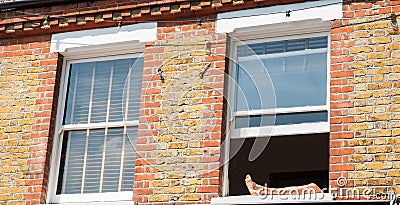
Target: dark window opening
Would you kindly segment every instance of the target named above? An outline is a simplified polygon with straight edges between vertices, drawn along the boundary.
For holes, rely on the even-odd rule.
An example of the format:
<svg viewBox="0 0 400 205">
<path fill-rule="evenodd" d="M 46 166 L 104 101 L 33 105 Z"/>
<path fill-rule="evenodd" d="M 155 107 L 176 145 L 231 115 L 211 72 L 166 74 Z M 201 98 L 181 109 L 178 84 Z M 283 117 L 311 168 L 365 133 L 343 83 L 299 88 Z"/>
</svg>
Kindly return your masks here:
<svg viewBox="0 0 400 205">
<path fill-rule="evenodd" d="M 267 183 L 268 187 L 279 188 L 289 186 L 296 186 L 314 183 L 318 185 L 321 189 L 328 188 L 329 178 L 329 133 L 322 134 L 293 135 L 289 136 L 277 136 L 271 137 L 266 147 L 257 159 L 253 161 L 249 161 L 249 154 L 255 140 L 255 138 L 239 139 L 231 139 L 231 153 L 234 152 L 235 147 L 240 147 L 239 151 L 231 158 L 229 166 L 229 193 L 231 196 L 238 195 L 250 195 L 244 181 L 247 174 L 251 174 L 252 180 L 261 185 Z"/>
</svg>

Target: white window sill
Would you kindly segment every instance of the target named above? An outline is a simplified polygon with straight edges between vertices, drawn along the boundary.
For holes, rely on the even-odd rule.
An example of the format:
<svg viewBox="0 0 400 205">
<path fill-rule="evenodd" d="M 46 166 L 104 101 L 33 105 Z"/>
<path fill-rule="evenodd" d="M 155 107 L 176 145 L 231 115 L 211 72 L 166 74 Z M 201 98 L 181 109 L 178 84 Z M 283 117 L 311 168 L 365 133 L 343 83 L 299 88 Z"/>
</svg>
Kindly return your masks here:
<svg viewBox="0 0 400 205">
<path fill-rule="evenodd" d="M 257 196 L 253 196 L 249 195 L 241 196 L 234 196 L 214 198 L 211 199 L 211 205 L 217 205 L 240 204 L 265 204 L 288 203 L 315 203 L 328 202 L 332 202 L 334 199 L 332 195 L 328 193 L 320 193 L 316 194 L 294 195 L 279 195 Z"/>
<path fill-rule="evenodd" d="M 84 194 L 65 194 L 57 195 L 53 197 L 50 204 L 74 205 L 109 205 L 113 204 L 120 205 L 134 205 L 135 203 L 136 202 L 132 201 L 133 193 L 132 191 L 125 191 L 123 192 L 100 193 Z"/>
<path fill-rule="evenodd" d="M 106 202 L 88 202 L 74 203 L 70 203 L 54 204 L 41 204 L 44 205 L 137 205 L 137 203 L 133 201 L 115 201 L 111 202 L 110 201 Z"/>
</svg>

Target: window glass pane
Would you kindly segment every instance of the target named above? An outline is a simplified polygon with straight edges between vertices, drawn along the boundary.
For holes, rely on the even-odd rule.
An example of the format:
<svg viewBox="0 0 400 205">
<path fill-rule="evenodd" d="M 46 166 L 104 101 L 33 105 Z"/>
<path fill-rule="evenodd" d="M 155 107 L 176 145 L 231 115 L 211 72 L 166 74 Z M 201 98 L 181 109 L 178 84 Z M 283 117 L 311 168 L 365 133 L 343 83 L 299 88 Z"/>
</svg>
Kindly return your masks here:
<svg viewBox="0 0 400 205">
<path fill-rule="evenodd" d="M 326 71 L 307 71 L 309 72 L 293 73 L 289 73 L 281 75 L 270 75 L 274 86 L 276 99 L 276 103 L 277 107 L 292 107 L 309 106 L 326 105 Z"/>
<path fill-rule="evenodd" d="M 265 44 L 251 44 L 253 45 L 248 45 L 249 49 L 253 52 L 252 55 L 257 54 L 255 55 L 260 55 L 265 54 Z"/>
<path fill-rule="evenodd" d="M 120 173 L 121 163 L 121 156 L 122 152 L 121 152 L 123 144 L 123 128 L 117 128 L 115 129 L 110 129 L 107 136 L 105 158 L 105 163 L 103 181 L 103 192 L 113 192 L 118 191 Z"/>
<path fill-rule="evenodd" d="M 130 61 L 131 60 L 127 59 L 126 60 L 122 60 L 116 61 L 114 67 L 113 72 L 112 87 L 110 99 L 110 101 L 109 122 L 122 121 L 124 117 L 124 110 L 126 99 L 126 97 L 124 100 L 124 89 L 128 87 L 126 87 L 126 83 L 128 80 L 128 74 L 130 66 Z"/>
<path fill-rule="evenodd" d="M 259 55 L 272 54 L 288 52 L 299 51 L 310 49 L 327 48 L 328 39 L 327 36 L 321 36 L 323 37 L 305 38 L 297 39 L 280 41 L 276 41 L 261 43 L 257 43 L 245 45 L 238 45 L 237 50 L 237 57 L 242 57 L 255 55 Z"/>
<path fill-rule="evenodd" d="M 68 96 L 66 112 L 66 124 L 77 124 L 88 123 L 88 117 L 90 98 L 87 96 L 91 96 L 91 90 L 93 78 L 94 69 L 95 65 L 94 63 L 87 63 L 83 64 L 73 64 L 71 67 L 71 73 L 69 86 L 68 92 Z"/>
<path fill-rule="evenodd" d="M 104 146 L 104 129 L 99 129 L 97 130 L 91 130 L 88 140 L 87 149 L 86 165 L 85 176 L 85 180 L 84 193 L 98 193 L 100 189 L 100 180 L 101 176 L 102 162 Z"/>
<path fill-rule="evenodd" d="M 326 105 L 327 61 L 327 53 L 318 49 L 318 53 L 310 54 L 309 49 L 323 48 L 327 48 L 327 37 L 316 37 L 272 42 L 260 43 L 252 45 L 248 45 L 247 49 L 257 48 L 258 59 L 253 57 L 246 57 L 248 51 L 244 52 L 244 44 L 238 50 L 239 62 L 237 75 L 236 106 L 236 111 L 259 109 L 296 107 L 309 106 Z M 265 44 L 264 54 L 260 56 L 260 50 L 259 48 L 261 44 Z M 287 51 L 292 53 L 285 55 Z M 291 52 L 296 51 L 296 53 Z"/>
<path fill-rule="evenodd" d="M 130 71 L 129 94 L 128 112 L 128 119 L 126 119 L 130 121 L 133 120 L 138 120 L 139 118 L 140 101 L 142 84 L 142 74 L 144 65 L 143 64 L 143 58 L 139 58 L 137 59 L 133 59 L 132 62 L 132 67 Z"/>
<path fill-rule="evenodd" d="M 305 70 L 306 62 L 306 56 L 294 56 L 290 57 L 286 57 L 285 60 L 285 72 L 288 73 L 299 73 L 304 71 Z M 269 68 L 268 66 L 267 70 Z"/>
<path fill-rule="evenodd" d="M 126 111 L 128 111 L 129 115 L 127 120 L 138 120 L 141 89 L 141 81 L 143 65 L 143 58 L 133 59 L 125 59 L 119 60 L 101 61 L 93 63 L 84 63 L 72 64 L 70 74 L 68 88 L 68 94 L 67 98 L 64 124 L 84 124 L 89 123 L 88 117 L 91 123 L 124 121 Z"/>
<path fill-rule="evenodd" d="M 315 54 L 307 55 L 307 64 L 306 66 L 307 70 L 312 71 L 322 70 L 326 70 L 327 60 L 327 54 L 325 53 L 321 53 L 319 54 Z"/>
<path fill-rule="evenodd" d="M 61 191 L 62 194 L 76 194 L 87 193 L 114 192 L 128 190 L 132 190 L 133 184 L 134 168 L 136 157 L 136 153 L 134 149 L 136 145 L 137 127 L 127 128 L 127 134 L 124 134 L 124 128 L 114 128 L 90 130 L 87 137 L 87 130 L 81 131 L 68 131 L 64 137 L 67 137 L 66 152 L 61 162 L 60 173 L 64 173 L 59 186 L 62 186 Z"/>
<path fill-rule="evenodd" d="M 284 51 L 288 52 L 295 51 L 305 50 L 307 48 L 306 43 L 306 39 L 295 39 L 293 40 L 289 40 L 285 42 L 287 43 L 286 50 Z"/>
<path fill-rule="evenodd" d="M 276 42 L 267 42 L 266 45 L 266 54 L 269 54 L 280 53 L 284 52 L 285 45 L 285 41 L 278 41 Z"/>
<path fill-rule="evenodd" d="M 323 48 L 327 48 L 328 40 L 329 39 L 325 36 L 321 37 L 319 37 L 311 38 L 309 40 L 309 44 L 308 48 L 310 49 Z"/>
<path fill-rule="evenodd" d="M 132 127 L 127 129 L 127 134 L 125 135 L 124 148 L 125 148 L 124 155 L 124 165 L 123 170 L 121 191 L 132 191 L 133 187 L 134 177 L 134 169 L 136 158 L 135 148 L 137 140 L 137 127 Z"/>
<path fill-rule="evenodd" d="M 63 182 L 62 193 L 69 194 L 81 193 L 83 170 L 85 158 L 84 159 L 86 144 L 86 131 L 70 131 L 63 136 L 68 138 L 67 151 L 65 158 L 65 162 L 60 164 L 65 164 Z"/>
<path fill-rule="evenodd" d="M 275 100 L 273 96 L 273 88 L 271 82 L 265 79 L 268 79 L 268 75 L 265 70 L 263 64 L 259 61 L 247 61 L 245 62 L 241 62 L 238 68 L 237 85 L 236 106 L 236 110 L 248 110 L 264 108 L 273 107 Z"/>
<path fill-rule="evenodd" d="M 267 59 L 263 60 L 264 65 L 270 75 L 277 74 L 283 74 L 285 71 L 285 58 L 274 58 L 272 59 Z"/>
<path fill-rule="evenodd" d="M 94 83 L 92 102 L 91 117 L 91 123 L 101 122 L 105 122 L 106 120 L 108 101 L 110 83 L 111 71 L 113 66 L 113 62 L 111 61 L 107 61 L 103 62 L 97 62 L 96 65 Z"/>
</svg>

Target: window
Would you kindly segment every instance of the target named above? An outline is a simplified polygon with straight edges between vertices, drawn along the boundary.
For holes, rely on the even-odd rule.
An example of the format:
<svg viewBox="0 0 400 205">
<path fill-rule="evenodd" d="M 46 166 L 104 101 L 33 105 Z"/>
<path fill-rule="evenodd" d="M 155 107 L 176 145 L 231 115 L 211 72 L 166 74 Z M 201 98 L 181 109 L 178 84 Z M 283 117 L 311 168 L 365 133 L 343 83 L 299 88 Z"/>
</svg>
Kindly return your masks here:
<svg viewBox="0 0 400 205">
<path fill-rule="evenodd" d="M 327 122 L 328 118 L 327 111 L 327 44 L 328 40 L 327 36 L 317 36 L 319 37 L 301 38 L 296 38 L 287 40 L 275 41 L 261 42 L 237 45 L 236 70 L 235 74 L 237 84 L 236 89 L 234 113 L 235 121 L 234 128 L 237 129 L 251 127 L 256 127 L 274 125 L 290 125 L 304 123 Z"/>
<path fill-rule="evenodd" d="M 232 39 L 233 64 L 230 71 L 234 83 L 230 82 L 232 93 L 229 97 L 231 108 L 229 128 L 229 163 L 225 177 L 228 181 L 225 186 L 231 196 L 249 194 L 244 182 L 245 176 L 250 174 L 255 182 L 262 184 L 266 183 L 271 187 L 283 187 L 315 183 L 322 188 L 328 188 L 329 159 L 328 86 L 328 33 L 319 33 L 292 35 L 285 37 L 257 37 L 242 41 L 234 37 Z"/>
<path fill-rule="evenodd" d="M 329 52 L 331 20 L 343 18 L 342 2 L 333 0 L 321 0 L 243 10 L 218 14 L 216 26 L 216 33 L 228 33 L 230 41 L 229 47 L 230 57 L 229 79 L 227 92 L 228 98 L 224 165 L 223 186 L 223 197 L 212 200 L 210 204 L 265 202 L 257 197 L 247 196 L 232 196 L 249 194 L 245 186 L 244 181 L 246 174 L 251 174 L 255 182 L 262 184 L 266 182 L 271 186 L 279 187 L 307 183 L 310 178 L 322 188 L 326 187 L 328 175 L 329 155 Z M 330 194 L 321 194 L 323 199 L 332 200 Z M 286 15 L 290 11 L 290 16 Z"/>
<path fill-rule="evenodd" d="M 123 192 L 125 191 L 131 193 L 133 189 L 134 169 L 136 155 L 135 148 L 137 133 L 143 64 L 143 58 L 133 55 L 128 56 L 100 58 L 67 62 L 65 81 L 64 111 L 62 119 L 61 151 L 59 159 L 58 180 L 56 187 L 56 203 L 59 197 L 65 195 L 69 196 L 87 194 Z"/>
</svg>

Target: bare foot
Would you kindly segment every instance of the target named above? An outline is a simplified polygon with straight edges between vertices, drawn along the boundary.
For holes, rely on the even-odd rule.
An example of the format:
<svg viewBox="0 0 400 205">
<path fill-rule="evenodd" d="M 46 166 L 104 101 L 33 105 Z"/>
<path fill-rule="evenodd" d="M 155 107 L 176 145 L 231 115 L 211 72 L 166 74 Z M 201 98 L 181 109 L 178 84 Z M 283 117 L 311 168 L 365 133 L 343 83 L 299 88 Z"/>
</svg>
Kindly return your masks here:
<svg viewBox="0 0 400 205">
<path fill-rule="evenodd" d="M 256 182 L 253 182 L 250 175 L 246 175 L 245 182 L 248 189 L 251 195 L 256 196 L 265 194 L 265 190 L 263 190 L 267 188 L 265 187 L 264 187 L 255 183 Z"/>
<path fill-rule="evenodd" d="M 323 193 L 322 191 L 316 184 L 312 183 L 305 185 L 299 186 L 295 186 L 280 188 L 270 188 L 259 185 L 252 181 L 251 176 L 247 175 L 245 179 L 245 182 L 248 189 L 251 195 L 256 196 L 268 194 L 275 195 L 281 194 L 285 195 L 292 194 L 299 194 L 318 193 Z"/>
</svg>

